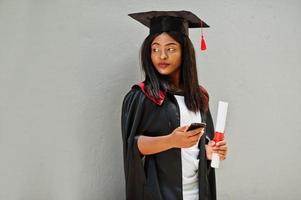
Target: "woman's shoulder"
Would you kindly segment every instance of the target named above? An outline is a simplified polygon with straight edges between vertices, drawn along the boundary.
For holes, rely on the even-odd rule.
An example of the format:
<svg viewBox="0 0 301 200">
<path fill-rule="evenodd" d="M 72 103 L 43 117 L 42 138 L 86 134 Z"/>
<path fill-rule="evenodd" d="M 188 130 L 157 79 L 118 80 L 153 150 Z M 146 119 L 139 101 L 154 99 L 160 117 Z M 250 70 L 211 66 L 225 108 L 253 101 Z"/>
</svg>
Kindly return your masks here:
<svg viewBox="0 0 301 200">
<path fill-rule="evenodd" d="M 144 95 L 142 90 L 138 87 L 135 85 L 134 84 L 126 94 L 124 97 L 124 102 L 127 101 L 139 100 L 143 100 L 145 99 L 145 95 Z"/>
<path fill-rule="evenodd" d="M 140 82 L 138 83 L 133 85 L 128 93 L 126 94 L 124 99 L 137 99 L 137 98 L 144 101 L 146 99 L 147 99 L 151 102 L 155 104 L 161 106 L 165 98 L 165 93 L 162 91 L 160 91 L 160 97 L 159 99 L 154 97 L 149 93 L 145 87 L 145 83 L 144 82 Z"/>
</svg>

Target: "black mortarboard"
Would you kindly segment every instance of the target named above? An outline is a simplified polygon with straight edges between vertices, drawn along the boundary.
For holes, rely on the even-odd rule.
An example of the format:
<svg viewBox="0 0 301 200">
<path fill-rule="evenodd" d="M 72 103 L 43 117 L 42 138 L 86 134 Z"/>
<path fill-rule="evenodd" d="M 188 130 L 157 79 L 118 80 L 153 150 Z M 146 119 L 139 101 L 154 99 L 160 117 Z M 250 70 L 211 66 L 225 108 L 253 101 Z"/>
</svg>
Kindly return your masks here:
<svg viewBox="0 0 301 200">
<path fill-rule="evenodd" d="M 208 28 L 209 26 L 197 16 L 196 15 L 189 11 L 148 11 L 150 12 L 145 12 L 133 13 L 129 14 L 129 16 L 138 21 L 149 28 L 150 30 L 150 34 L 165 32 L 171 31 L 175 31 L 180 32 L 188 36 L 188 29 L 191 28 Z M 206 49 L 206 45 L 202 33 L 201 49 L 204 50 Z"/>
</svg>

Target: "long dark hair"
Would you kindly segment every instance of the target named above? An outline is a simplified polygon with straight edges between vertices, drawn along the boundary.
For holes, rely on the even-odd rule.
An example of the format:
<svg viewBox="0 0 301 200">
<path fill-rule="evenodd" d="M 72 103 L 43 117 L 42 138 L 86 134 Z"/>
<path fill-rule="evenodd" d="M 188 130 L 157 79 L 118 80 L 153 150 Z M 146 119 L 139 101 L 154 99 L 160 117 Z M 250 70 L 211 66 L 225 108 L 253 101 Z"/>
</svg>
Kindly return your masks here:
<svg viewBox="0 0 301 200">
<path fill-rule="evenodd" d="M 180 74 L 180 84 L 183 85 L 183 90 L 185 102 L 186 105 L 189 110 L 195 112 L 200 111 L 206 112 L 208 109 L 208 95 L 204 89 L 200 89 L 197 73 L 195 54 L 194 48 L 192 43 L 188 36 L 178 32 L 165 32 L 169 35 L 174 39 L 181 44 L 182 52 L 182 58 Z M 159 98 L 159 91 L 162 90 L 167 91 L 169 86 L 168 77 L 160 74 L 155 68 L 152 62 L 151 57 L 151 46 L 152 42 L 160 33 L 150 34 L 144 41 L 141 47 L 140 60 L 141 58 L 141 65 L 145 75 L 145 81 L 146 89 L 150 94 L 156 98 Z"/>
</svg>

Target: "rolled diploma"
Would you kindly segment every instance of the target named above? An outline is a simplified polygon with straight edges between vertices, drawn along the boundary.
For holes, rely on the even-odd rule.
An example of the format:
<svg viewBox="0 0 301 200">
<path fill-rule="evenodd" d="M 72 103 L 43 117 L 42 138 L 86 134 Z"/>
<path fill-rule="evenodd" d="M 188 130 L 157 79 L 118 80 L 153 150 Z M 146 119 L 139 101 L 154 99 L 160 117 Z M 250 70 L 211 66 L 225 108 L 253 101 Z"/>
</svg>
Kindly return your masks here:
<svg viewBox="0 0 301 200">
<path fill-rule="evenodd" d="M 213 141 L 214 139 L 215 143 L 220 141 L 223 140 L 224 136 L 224 132 L 226 119 L 228 104 L 227 102 L 219 101 L 218 107 L 217 118 L 215 129 L 215 135 Z M 211 167 L 214 168 L 218 168 L 219 166 L 220 159 L 218 154 L 217 153 L 213 153 L 212 156 Z"/>
</svg>

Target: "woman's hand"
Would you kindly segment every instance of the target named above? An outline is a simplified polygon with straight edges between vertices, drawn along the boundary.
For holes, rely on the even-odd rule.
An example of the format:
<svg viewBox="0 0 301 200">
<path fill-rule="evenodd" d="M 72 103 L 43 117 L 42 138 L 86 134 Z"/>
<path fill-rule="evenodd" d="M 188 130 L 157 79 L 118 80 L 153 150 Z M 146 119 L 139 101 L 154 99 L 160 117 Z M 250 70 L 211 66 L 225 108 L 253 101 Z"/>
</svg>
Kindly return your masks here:
<svg viewBox="0 0 301 200">
<path fill-rule="evenodd" d="M 207 157 L 208 160 L 212 160 L 212 153 L 218 153 L 220 158 L 220 160 L 225 160 L 227 155 L 228 147 L 226 141 L 224 140 L 221 141 L 216 143 L 212 140 L 207 144 L 209 145 L 205 145 L 206 149 L 206 153 Z"/>
<path fill-rule="evenodd" d="M 188 148 L 196 144 L 201 136 L 202 136 L 204 132 L 204 128 L 198 128 L 187 132 L 188 126 L 183 126 L 175 129 L 170 135 L 170 140 L 172 147 L 181 148 Z"/>
</svg>

